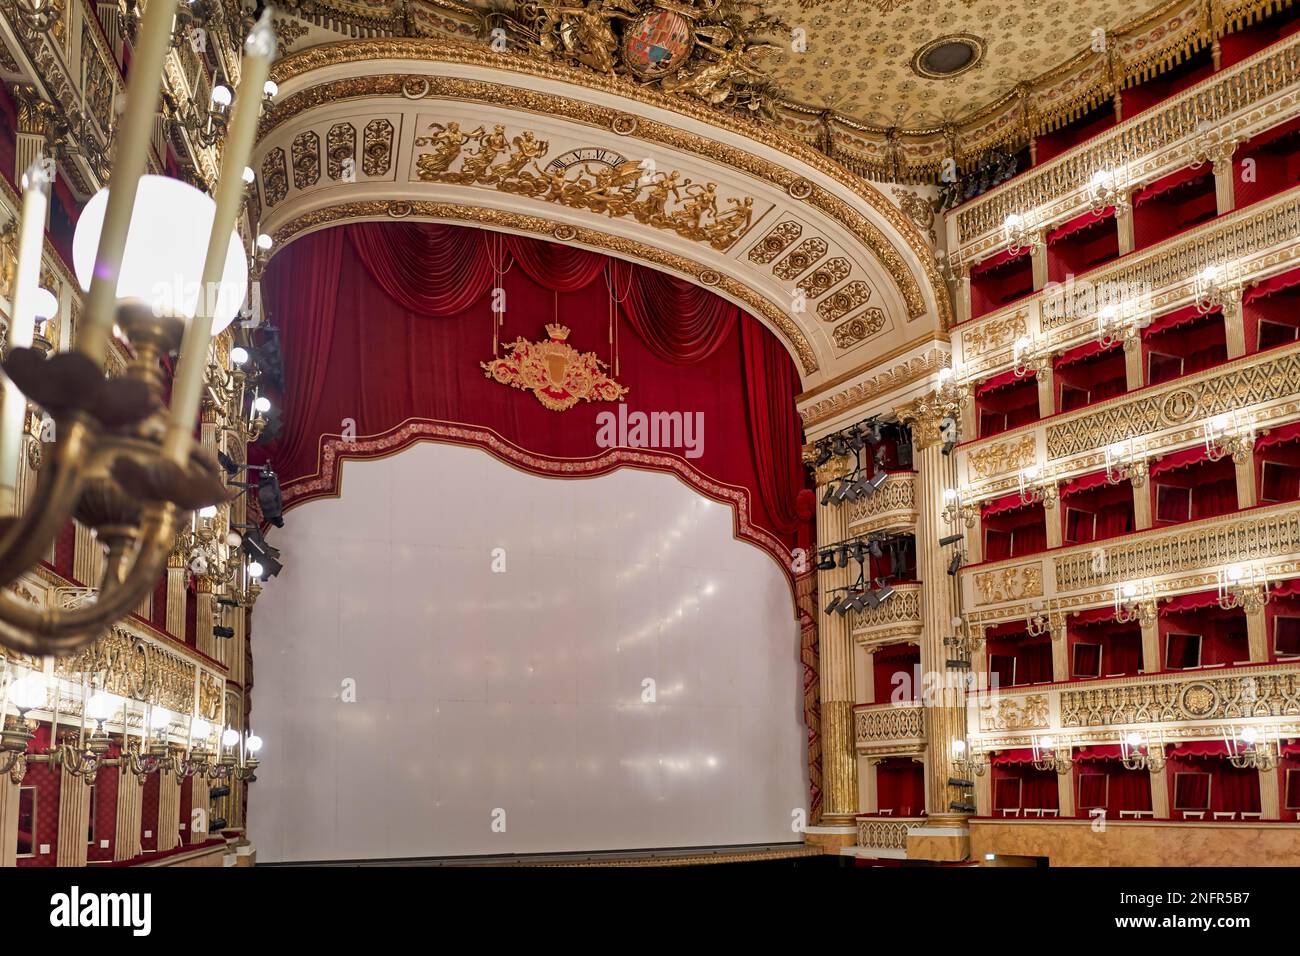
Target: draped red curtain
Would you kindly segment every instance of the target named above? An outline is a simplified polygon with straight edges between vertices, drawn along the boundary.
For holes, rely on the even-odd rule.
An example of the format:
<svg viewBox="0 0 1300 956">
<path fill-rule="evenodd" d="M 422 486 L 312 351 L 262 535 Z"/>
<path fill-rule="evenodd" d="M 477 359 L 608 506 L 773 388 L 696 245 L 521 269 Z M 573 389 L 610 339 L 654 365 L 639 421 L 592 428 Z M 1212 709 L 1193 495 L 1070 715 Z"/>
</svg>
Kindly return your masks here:
<svg viewBox="0 0 1300 956">
<path fill-rule="evenodd" d="M 295 241 L 272 261 L 265 280 L 267 313 L 280 331 L 284 372 L 283 431 L 267 448 L 290 500 L 337 492 L 328 441 L 349 423 L 358 439 L 395 435 L 411 421 L 474 427 L 531 457 L 523 467 L 574 474 L 570 461 L 591 462 L 609 451 L 597 441 L 597 413 L 619 410 L 619 403 L 581 402 L 561 413 L 544 408 L 532 394 L 488 379 L 479 363 L 491 359 L 493 341 L 544 340 L 548 323 L 570 327 L 569 345 L 607 362 L 606 373 L 628 388 L 626 411 L 696 413 L 704 425 L 698 449 L 661 448 L 645 468 L 671 457 L 678 475 L 686 468 L 750 499 L 744 519 L 788 542 L 807 529 L 794 507 L 805 481 L 800 461 L 802 430 L 793 399 L 800 389 L 797 369 L 779 341 L 756 320 L 703 288 L 586 250 L 458 226 L 417 223 L 362 223 L 321 231 Z M 392 452 L 358 440 L 340 453 L 348 458 Z"/>
<path fill-rule="evenodd" d="M 892 810 L 894 816 L 918 816 L 925 810 L 924 771 L 922 765 L 908 758 L 890 758 L 881 762 L 877 769 L 877 787 L 878 807 L 882 810 Z"/>
</svg>

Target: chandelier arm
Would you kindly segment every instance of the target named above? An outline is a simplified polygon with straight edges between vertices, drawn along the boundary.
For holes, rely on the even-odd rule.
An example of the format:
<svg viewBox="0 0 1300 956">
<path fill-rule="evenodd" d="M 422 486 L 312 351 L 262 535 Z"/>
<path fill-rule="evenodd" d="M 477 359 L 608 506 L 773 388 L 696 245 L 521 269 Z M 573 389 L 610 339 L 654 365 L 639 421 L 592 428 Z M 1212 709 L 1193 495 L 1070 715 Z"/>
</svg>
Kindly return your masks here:
<svg viewBox="0 0 1300 956">
<path fill-rule="evenodd" d="M 42 469 L 31 500 L 22 514 L 0 536 L 0 589 L 12 583 L 22 574 L 37 565 L 53 544 L 71 517 L 81 490 L 83 470 L 74 463 L 86 460 L 93 447 L 93 433 L 88 419 L 81 415 L 74 415 L 68 422 L 56 421 L 57 440 L 45 465 Z"/>
<path fill-rule="evenodd" d="M 180 520 L 181 510 L 172 503 L 147 505 L 142 537 L 133 562 L 128 566 L 126 553 L 110 555 L 97 601 L 69 611 L 56 608 L 34 609 L 11 595 L 0 593 L 0 644 L 17 651 L 36 655 L 71 654 L 99 637 L 103 629 L 130 612 L 155 585 L 163 573 Z"/>
</svg>

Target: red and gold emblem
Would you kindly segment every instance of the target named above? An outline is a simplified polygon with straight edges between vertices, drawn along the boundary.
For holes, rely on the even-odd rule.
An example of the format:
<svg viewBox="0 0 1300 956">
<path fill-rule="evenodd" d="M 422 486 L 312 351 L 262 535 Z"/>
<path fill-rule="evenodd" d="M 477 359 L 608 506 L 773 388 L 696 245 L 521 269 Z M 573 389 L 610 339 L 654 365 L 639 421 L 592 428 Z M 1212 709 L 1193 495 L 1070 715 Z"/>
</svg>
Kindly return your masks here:
<svg viewBox="0 0 1300 956">
<path fill-rule="evenodd" d="M 549 323 L 545 328 L 549 338 L 541 342 L 530 342 L 520 337 L 513 343 L 505 345 L 508 355 L 480 364 L 487 376 L 502 384 L 531 391 L 546 408 L 555 411 L 565 411 L 580 401 L 619 401 L 629 390 L 607 376 L 602 370 L 608 366 L 592 352 L 579 353 L 566 341 L 571 331 L 566 326 Z"/>
</svg>

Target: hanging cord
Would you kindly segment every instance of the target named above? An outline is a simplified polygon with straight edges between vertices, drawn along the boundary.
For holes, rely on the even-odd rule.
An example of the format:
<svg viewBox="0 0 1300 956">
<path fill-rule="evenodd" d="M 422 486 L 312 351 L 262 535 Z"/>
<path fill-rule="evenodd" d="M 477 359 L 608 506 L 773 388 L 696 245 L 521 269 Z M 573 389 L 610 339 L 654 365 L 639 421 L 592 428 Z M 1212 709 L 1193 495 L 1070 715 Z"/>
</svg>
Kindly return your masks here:
<svg viewBox="0 0 1300 956">
<path fill-rule="evenodd" d="M 499 333 L 504 324 L 506 312 L 506 297 L 503 283 L 504 277 L 514 266 L 514 259 L 510 256 L 510 263 L 502 268 L 508 254 L 504 248 L 504 236 L 499 233 L 489 233 L 488 251 L 494 278 L 492 310 L 492 353 L 494 359 L 498 357 L 499 349 Z M 498 294 L 500 296 L 501 308 L 499 313 L 496 308 Z"/>
<path fill-rule="evenodd" d="M 619 358 L 617 324 L 618 309 L 625 303 L 630 295 L 633 280 L 631 263 L 628 264 L 627 280 L 622 296 L 618 294 L 617 268 L 618 260 L 612 260 L 607 266 L 605 272 L 605 279 L 609 296 L 609 310 L 610 326 L 609 335 L 613 368 L 615 377 L 619 376 Z"/>
</svg>

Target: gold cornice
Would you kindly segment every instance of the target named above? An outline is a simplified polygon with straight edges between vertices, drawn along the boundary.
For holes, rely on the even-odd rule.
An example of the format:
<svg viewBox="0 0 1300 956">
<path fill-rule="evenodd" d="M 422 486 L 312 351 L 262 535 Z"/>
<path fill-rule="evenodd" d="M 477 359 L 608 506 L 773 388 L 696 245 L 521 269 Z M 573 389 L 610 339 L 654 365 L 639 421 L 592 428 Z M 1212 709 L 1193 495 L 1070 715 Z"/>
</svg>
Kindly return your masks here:
<svg viewBox="0 0 1300 956">
<path fill-rule="evenodd" d="M 946 329 L 952 321 L 950 299 L 930 248 L 916 226 L 878 190 L 861 180 L 844 166 L 787 134 L 757 121 L 733 116 L 684 98 L 672 97 L 622 78 L 593 74 L 526 55 L 493 52 L 489 47 L 438 38 L 375 38 L 323 44 L 292 54 L 274 65 L 271 76 L 281 85 L 318 69 L 377 60 L 440 61 L 559 81 L 578 88 L 612 94 L 684 116 L 786 154 L 846 188 L 883 218 L 906 244 L 924 272 L 938 311 L 938 326 Z M 569 119 L 609 129 L 623 111 L 541 91 L 455 77 L 416 76 L 427 88 L 422 97 L 465 99 Z M 638 114 L 636 127 L 628 136 L 696 154 L 765 180 L 787 191 L 805 185 L 794 171 L 741 149 Z M 887 235 L 850 204 L 816 186 L 805 200 L 844 225 L 867 247 L 894 278 L 913 319 L 927 312 L 921 289 Z M 285 98 L 262 124 L 260 138 L 309 108 L 342 98 L 396 94 L 407 77 L 389 75 L 351 77 L 300 90 Z"/>
<path fill-rule="evenodd" d="M 365 200 L 338 204 L 303 214 L 278 227 L 274 232 L 275 250 L 279 251 L 300 235 L 353 220 L 419 220 L 461 223 L 487 228 L 500 228 L 533 234 L 551 241 L 571 241 L 682 274 L 698 284 L 710 286 L 740 301 L 777 330 L 798 357 L 806 375 L 817 371 L 818 365 L 813 349 L 799 326 L 779 307 L 744 283 L 710 269 L 696 261 L 643 243 L 583 226 L 556 225 L 554 221 L 538 216 L 447 202 L 391 200 Z"/>
<path fill-rule="evenodd" d="M 859 376 L 904 354 L 925 344 L 933 343 L 948 344 L 951 338 L 947 332 L 938 331 L 928 333 L 918 337 L 874 358 L 867 364 L 842 374 L 796 396 L 796 402 L 807 401 L 825 392 L 830 391 Z"/>
<path fill-rule="evenodd" d="M 898 365 L 892 366 L 871 377 L 799 410 L 805 428 L 810 428 L 881 396 L 893 393 L 926 379 L 951 362 L 950 352 L 937 348 L 932 348 Z"/>
</svg>

